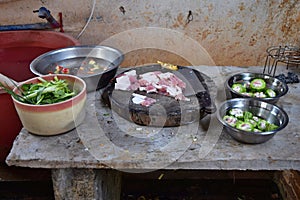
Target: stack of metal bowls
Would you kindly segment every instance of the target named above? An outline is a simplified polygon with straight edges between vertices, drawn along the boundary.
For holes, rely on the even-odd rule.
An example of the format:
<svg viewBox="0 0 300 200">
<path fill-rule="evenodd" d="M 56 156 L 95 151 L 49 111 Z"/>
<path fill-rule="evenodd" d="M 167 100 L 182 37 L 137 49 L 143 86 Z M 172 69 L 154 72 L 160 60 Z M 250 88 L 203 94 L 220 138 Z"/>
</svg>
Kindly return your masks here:
<svg viewBox="0 0 300 200">
<path fill-rule="evenodd" d="M 265 74 L 245 72 L 246 73 L 239 73 L 231 76 L 226 80 L 225 84 L 225 88 L 227 96 L 227 100 L 225 101 L 219 106 L 217 115 L 218 119 L 223 125 L 225 130 L 231 137 L 240 142 L 244 143 L 257 144 L 265 142 L 272 138 L 275 134 L 283 129 L 287 126 L 289 119 L 287 113 L 281 108 L 275 105 L 278 101 L 278 100 L 288 93 L 288 86 L 283 82 L 271 76 Z M 229 110 L 234 108 L 238 108 L 244 111 L 252 112 L 252 114 L 278 126 L 278 128 L 272 131 L 256 132 L 244 131 L 230 125 L 223 119 L 225 115 L 228 115 Z M 263 79 L 266 83 L 266 87 L 275 91 L 276 95 L 275 97 L 267 97 L 263 98 L 247 96 L 240 93 L 232 89 L 232 85 L 236 83 L 249 82 L 255 78 Z"/>
</svg>

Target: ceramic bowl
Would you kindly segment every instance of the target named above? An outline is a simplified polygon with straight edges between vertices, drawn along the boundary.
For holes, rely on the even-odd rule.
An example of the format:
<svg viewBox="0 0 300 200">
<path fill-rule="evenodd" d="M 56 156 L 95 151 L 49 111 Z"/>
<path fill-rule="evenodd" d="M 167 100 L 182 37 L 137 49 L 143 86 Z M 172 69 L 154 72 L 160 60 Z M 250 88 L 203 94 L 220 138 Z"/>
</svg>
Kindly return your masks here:
<svg viewBox="0 0 300 200">
<path fill-rule="evenodd" d="M 223 125 L 226 131 L 231 137 L 240 142 L 245 143 L 256 144 L 263 143 L 269 140 L 277 133 L 286 127 L 289 121 L 288 115 L 284 110 L 277 106 L 266 102 L 252 99 L 248 98 L 233 98 L 235 99 L 228 100 L 222 103 L 219 108 L 217 114 L 218 119 Z M 238 108 L 244 111 L 248 111 L 252 113 L 252 114 L 278 126 L 276 130 L 260 132 L 250 132 L 241 130 L 234 127 L 225 122 L 223 118 L 227 114 L 229 110 L 234 108 Z"/>
<path fill-rule="evenodd" d="M 85 114 L 85 105 L 87 93 L 86 88 L 86 84 L 81 78 L 71 75 L 64 75 L 61 74 L 57 75 L 50 75 L 42 76 L 42 78 L 48 81 L 53 80 L 54 76 L 67 81 L 72 91 L 76 91 L 77 95 L 67 100 L 57 103 L 41 105 L 36 105 L 24 103 L 17 100 L 13 97 L 13 102 L 22 124 L 25 129 L 34 134 L 46 136 L 55 135 L 67 132 L 73 129 L 77 126 L 84 120 Z M 38 77 L 33 78 L 23 82 L 20 84 L 37 83 L 39 82 Z M 13 91 L 18 94 L 20 94 L 20 90 L 16 87 Z"/>
</svg>

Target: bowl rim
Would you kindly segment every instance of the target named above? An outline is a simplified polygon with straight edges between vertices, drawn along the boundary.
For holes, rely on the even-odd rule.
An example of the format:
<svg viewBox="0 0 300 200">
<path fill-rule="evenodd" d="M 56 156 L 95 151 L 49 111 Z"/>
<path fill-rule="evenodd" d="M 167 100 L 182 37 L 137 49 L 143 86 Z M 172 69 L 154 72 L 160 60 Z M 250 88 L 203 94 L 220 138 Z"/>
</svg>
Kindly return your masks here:
<svg viewBox="0 0 300 200">
<path fill-rule="evenodd" d="M 238 73 L 231 75 L 226 79 L 225 84 L 226 88 L 230 90 L 230 92 L 234 93 L 234 94 L 242 97 L 247 98 L 258 100 L 262 100 L 269 101 L 276 99 L 278 99 L 283 96 L 286 95 L 289 89 L 288 85 L 284 82 L 273 76 L 261 73 L 245 72 L 240 72 L 242 73 Z M 284 92 L 279 94 L 274 97 L 268 97 L 264 98 L 260 97 L 250 97 L 246 95 L 244 95 L 235 91 L 231 88 L 229 84 L 229 80 L 236 76 L 240 75 L 244 75 L 242 74 L 247 74 L 256 76 L 257 75 L 261 75 L 266 76 L 275 80 L 276 80 L 282 84 L 284 89 Z"/>
<path fill-rule="evenodd" d="M 118 57 L 121 61 L 120 64 L 124 59 L 124 54 L 118 49 L 114 47 L 103 45 L 75 45 L 77 46 L 72 46 L 56 49 L 52 50 L 40 55 L 31 61 L 30 66 L 29 66 L 32 73 L 33 73 L 39 76 L 43 76 L 46 75 L 39 72 L 38 72 L 34 66 L 43 59 L 49 56 L 51 56 L 58 53 L 67 52 L 72 50 L 85 49 L 102 49 L 106 49 L 110 51 L 114 52 L 118 55 L 117 59 Z M 86 78 L 96 76 L 102 74 L 103 74 L 103 72 L 107 72 L 119 67 L 119 65 L 115 65 L 111 67 L 110 68 L 110 69 L 99 73 L 91 74 L 92 75 L 79 76 L 77 77 Z M 88 56 L 85 57 L 88 58 Z M 74 74 L 69 74 L 72 75 Z"/>
<path fill-rule="evenodd" d="M 21 83 L 16 87 L 12 90 L 15 92 L 18 88 L 24 84 L 29 83 L 41 77 L 41 78 L 54 77 L 56 76 L 61 79 L 64 79 L 60 77 L 66 77 L 70 78 L 74 80 L 74 82 L 79 81 L 82 85 L 83 86 L 80 92 L 75 96 L 64 101 L 59 102 L 50 104 L 44 104 L 40 105 L 30 104 L 19 101 L 13 97 L 11 95 L 11 97 L 15 103 L 16 103 L 23 107 L 27 107 L 42 108 L 51 107 L 66 104 L 70 103 L 68 102 L 73 102 L 78 99 L 79 102 L 85 95 L 86 97 L 86 90 L 87 86 L 85 82 L 82 78 L 73 75 L 65 74 L 48 74 L 50 75 L 46 75 L 34 77 L 26 80 Z"/>
<path fill-rule="evenodd" d="M 222 102 L 219 107 L 218 110 L 217 115 L 217 119 L 221 122 L 224 127 L 232 130 L 235 132 L 239 132 L 248 135 L 266 136 L 274 134 L 277 132 L 281 131 L 283 129 L 287 126 L 289 122 L 289 118 L 288 115 L 283 109 L 276 105 L 260 100 L 248 98 L 236 98 L 228 100 Z M 264 103 L 268 105 L 272 106 L 279 110 L 285 116 L 286 120 L 279 128 L 271 131 L 257 132 L 247 131 L 241 130 L 231 126 L 224 121 L 222 116 L 220 114 L 220 108 L 221 108 L 226 104 L 229 102 L 235 102 L 233 101 L 255 102 Z M 231 132 L 230 134 L 232 134 Z"/>
</svg>

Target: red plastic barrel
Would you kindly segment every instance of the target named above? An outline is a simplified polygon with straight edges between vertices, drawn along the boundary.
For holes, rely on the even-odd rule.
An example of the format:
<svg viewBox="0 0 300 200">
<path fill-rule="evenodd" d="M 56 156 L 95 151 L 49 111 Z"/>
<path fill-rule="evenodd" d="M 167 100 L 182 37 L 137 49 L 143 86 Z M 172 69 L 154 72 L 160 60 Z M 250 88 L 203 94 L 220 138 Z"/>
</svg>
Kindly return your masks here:
<svg viewBox="0 0 300 200">
<path fill-rule="evenodd" d="M 12 31 L 0 32 L 0 73 L 1 73 L 19 82 L 31 78 L 35 76 L 30 70 L 29 66 L 32 60 L 38 56 L 51 50 L 57 49 L 65 47 L 79 45 L 79 41 L 63 33 L 52 31 L 33 31 L 30 30 L 26 31 Z M 15 109 L 10 95 L 5 93 L 0 95 L 0 162 L 4 162 L 12 146 L 14 140 L 19 133 L 22 127 L 22 125 Z"/>
</svg>

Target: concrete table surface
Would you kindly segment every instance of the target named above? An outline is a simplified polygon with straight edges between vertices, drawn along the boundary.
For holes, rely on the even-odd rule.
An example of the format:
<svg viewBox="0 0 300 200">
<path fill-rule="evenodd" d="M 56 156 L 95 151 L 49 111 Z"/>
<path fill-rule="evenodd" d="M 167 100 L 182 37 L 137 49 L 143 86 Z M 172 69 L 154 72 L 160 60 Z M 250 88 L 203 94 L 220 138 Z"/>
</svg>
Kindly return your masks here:
<svg viewBox="0 0 300 200">
<path fill-rule="evenodd" d="M 197 122 L 185 126 L 170 128 L 150 127 L 140 126 L 127 121 L 120 117 L 105 105 L 101 103 L 101 91 L 92 92 L 88 94 L 86 114 L 85 121 L 74 130 L 57 136 L 45 137 L 33 135 L 22 129 L 15 141 L 6 161 L 8 165 L 38 168 L 52 168 L 57 191 L 62 193 L 66 189 L 62 185 L 62 174 L 70 176 L 70 171 L 64 171 L 79 168 L 86 171 L 104 169 L 106 178 L 113 168 L 114 172 L 112 184 L 119 182 L 117 173 L 121 171 L 132 172 L 145 172 L 160 169 L 203 169 L 226 170 L 300 170 L 300 125 L 299 121 L 300 111 L 300 91 L 299 84 L 289 84 L 289 92 L 276 103 L 287 112 L 290 120 L 286 128 L 278 133 L 271 139 L 265 143 L 253 145 L 238 143 L 223 131 L 222 127 L 216 118 L 216 114 L 209 115 Z M 216 86 L 216 96 L 215 101 L 216 105 L 225 100 L 224 82 L 230 75 L 240 72 L 262 72 L 263 68 L 258 66 L 248 67 L 218 66 L 198 66 L 194 67 L 211 78 Z M 95 180 L 96 175 L 90 174 L 90 178 Z M 64 198 L 57 194 L 56 199 Z"/>
</svg>

